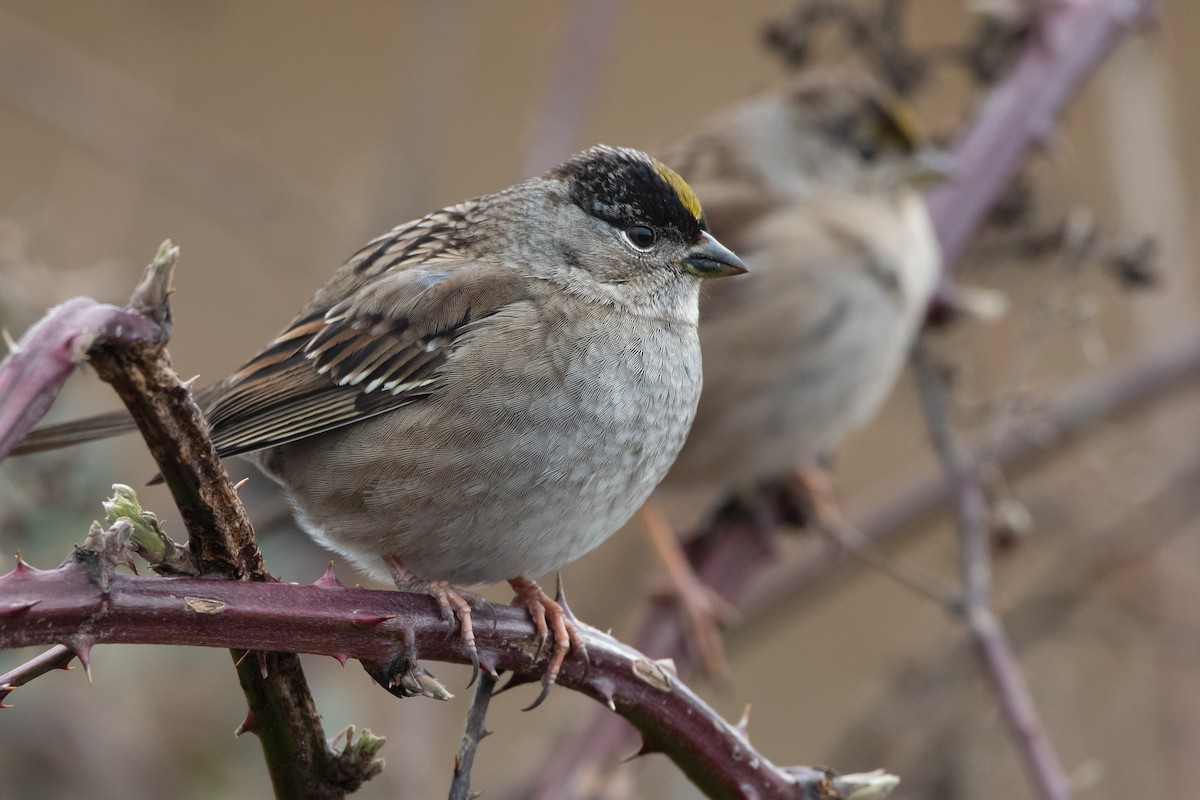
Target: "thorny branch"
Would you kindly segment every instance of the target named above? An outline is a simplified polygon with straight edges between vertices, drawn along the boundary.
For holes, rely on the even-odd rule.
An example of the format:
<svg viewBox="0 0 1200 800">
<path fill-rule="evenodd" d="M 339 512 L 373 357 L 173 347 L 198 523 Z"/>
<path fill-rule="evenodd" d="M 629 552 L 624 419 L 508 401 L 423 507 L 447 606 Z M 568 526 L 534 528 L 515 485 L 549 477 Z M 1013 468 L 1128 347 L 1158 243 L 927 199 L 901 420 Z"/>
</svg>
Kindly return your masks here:
<svg viewBox="0 0 1200 800">
<path fill-rule="evenodd" d="M 1069 780 L 1041 722 L 1021 669 L 1003 626 L 990 604 L 991 558 L 987 503 L 977 461 L 969 452 L 952 425 L 943 386 L 943 378 L 923 342 L 914 349 L 913 362 L 928 430 L 954 495 L 961 547 L 962 593 L 962 614 L 984 667 L 996 691 L 1002 714 L 1025 763 L 1032 782 L 1043 800 L 1069 800 L 1072 794 Z"/>
<path fill-rule="evenodd" d="M 471 791 L 471 775 L 475 754 L 481 740 L 492 733 L 485 728 L 486 715 L 498 679 L 490 673 L 485 671 L 480 673 L 473 698 L 466 720 L 461 745 L 455 760 L 455 767 L 448 800 L 470 800 L 478 795 Z"/>
<path fill-rule="evenodd" d="M 952 149 L 956 175 L 946 184 L 931 190 L 928 200 L 946 266 L 940 291 L 943 302 L 949 298 L 949 275 L 998 198 L 1034 148 L 1050 143 L 1056 129 L 1054 124 L 1078 89 L 1130 30 L 1150 19 L 1157 9 L 1157 0 L 1091 0 L 1084 2 L 1051 4 L 1033 23 L 1033 31 L 1024 52 L 1007 76 L 990 92 L 968 132 Z"/>
<path fill-rule="evenodd" d="M 136 577 L 112 573 L 115 561 L 83 548 L 56 570 L 39 571 L 22 562 L 0 581 L 0 649 L 79 640 L 82 630 L 92 643 L 153 643 L 306 652 L 397 665 L 423 659 L 469 664 L 468 655 L 456 637 L 448 637 L 435 600 L 427 595 L 346 588 L 327 578 L 310 585 L 189 578 Z M 655 662 L 606 635 L 579 623 L 588 646 L 590 664 L 567 660 L 558 685 L 584 693 L 632 722 L 644 734 L 643 752 L 664 752 L 710 797 L 819 798 L 835 800 L 867 786 L 876 790 L 855 797 L 880 797 L 896 783 L 893 777 L 877 774 L 839 777 L 821 770 L 777 767 L 755 750 L 738 727 L 726 723 L 675 676 L 669 663 Z M 522 609 L 498 605 L 494 625 L 480 625 L 476 633 L 481 663 L 487 671 L 510 670 L 519 682 L 537 682 L 543 665 L 532 657 L 537 648 L 534 626 Z"/>
<path fill-rule="evenodd" d="M 164 345 L 171 328 L 170 279 L 179 250 L 165 242 L 134 293 L 128 308 L 120 309 L 80 297 L 62 304 L 29 331 L 0 366 L 0 456 L 9 451 L 44 413 L 73 368 L 87 359 L 119 394 L 144 437 L 181 512 L 189 535 L 188 553 L 200 572 L 247 580 L 271 581 L 239 499 L 213 448 L 188 388 L 174 372 Z M 339 755 L 328 745 L 296 654 L 267 652 L 248 659 L 234 652 L 238 675 L 251 710 L 241 729 L 258 733 L 277 795 L 291 797 L 340 797 L 378 772 L 382 765 L 368 753 L 348 747 Z M 64 641 L 86 667 L 93 639 L 85 630 Z"/>
<path fill-rule="evenodd" d="M 56 645 L 25 663 L 5 673 L 0 676 L 0 709 L 11 707 L 5 704 L 5 699 L 16 689 L 53 670 L 71 670 L 70 663 L 76 656 L 75 652 L 63 645 Z"/>
</svg>

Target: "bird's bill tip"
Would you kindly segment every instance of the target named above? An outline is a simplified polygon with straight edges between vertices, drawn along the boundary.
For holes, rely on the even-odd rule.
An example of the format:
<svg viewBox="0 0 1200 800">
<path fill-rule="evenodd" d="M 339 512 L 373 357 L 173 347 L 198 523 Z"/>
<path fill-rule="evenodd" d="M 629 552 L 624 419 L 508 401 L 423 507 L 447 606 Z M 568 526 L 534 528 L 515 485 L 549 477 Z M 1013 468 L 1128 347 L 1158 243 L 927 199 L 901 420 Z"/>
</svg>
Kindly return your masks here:
<svg viewBox="0 0 1200 800">
<path fill-rule="evenodd" d="M 736 275 L 745 273 L 749 270 L 741 259 L 708 232 L 703 232 L 698 242 L 690 248 L 684 261 L 684 266 L 686 270 L 702 278 L 712 278 Z"/>
</svg>

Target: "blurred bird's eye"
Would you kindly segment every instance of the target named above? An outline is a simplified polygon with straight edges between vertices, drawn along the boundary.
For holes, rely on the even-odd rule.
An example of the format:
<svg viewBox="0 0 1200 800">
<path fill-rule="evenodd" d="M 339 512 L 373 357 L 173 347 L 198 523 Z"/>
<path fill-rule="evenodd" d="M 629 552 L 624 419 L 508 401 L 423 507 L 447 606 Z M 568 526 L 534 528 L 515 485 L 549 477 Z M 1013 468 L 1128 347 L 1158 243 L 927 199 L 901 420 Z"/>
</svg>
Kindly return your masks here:
<svg viewBox="0 0 1200 800">
<path fill-rule="evenodd" d="M 874 143 L 865 141 L 860 141 L 856 143 L 856 147 L 862 160 L 870 162 L 874 160 L 878 154 L 878 148 Z"/>
<path fill-rule="evenodd" d="M 633 225 L 626 229 L 624 233 L 629 242 L 639 249 L 648 249 L 653 246 L 656 240 L 656 232 L 651 228 L 644 225 Z"/>
</svg>

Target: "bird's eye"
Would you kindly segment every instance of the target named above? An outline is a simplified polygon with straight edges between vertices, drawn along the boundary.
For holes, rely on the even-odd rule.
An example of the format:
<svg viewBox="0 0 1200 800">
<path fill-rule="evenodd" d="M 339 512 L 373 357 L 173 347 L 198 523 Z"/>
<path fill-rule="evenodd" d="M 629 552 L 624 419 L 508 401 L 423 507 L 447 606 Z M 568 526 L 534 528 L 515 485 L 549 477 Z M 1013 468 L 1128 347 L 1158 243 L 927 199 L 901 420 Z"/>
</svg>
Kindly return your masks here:
<svg viewBox="0 0 1200 800">
<path fill-rule="evenodd" d="M 640 249 L 648 249 L 653 246 L 656 240 L 656 234 L 653 228 L 643 225 L 633 225 L 625 230 L 625 235 L 631 244 Z"/>
<path fill-rule="evenodd" d="M 871 162 L 875 160 L 878 155 L 878 147 L 874 142 L 864 141 L 860 141 L 856 143 L 856 147 L 861 158 L 867 162 Z"/>
</svg>

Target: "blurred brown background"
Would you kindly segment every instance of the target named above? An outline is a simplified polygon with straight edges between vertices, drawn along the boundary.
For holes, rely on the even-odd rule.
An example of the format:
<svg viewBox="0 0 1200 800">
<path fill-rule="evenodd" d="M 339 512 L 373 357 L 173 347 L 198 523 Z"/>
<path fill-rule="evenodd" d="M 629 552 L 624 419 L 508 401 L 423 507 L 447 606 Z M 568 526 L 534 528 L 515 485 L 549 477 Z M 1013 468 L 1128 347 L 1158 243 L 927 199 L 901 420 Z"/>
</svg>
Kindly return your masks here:
<svg viewBox="0 0 1200 800">
<path fill-rule="evenodd" d="M 648 147 L 783 73 L 761 42 L 761 27 L 793 3 L 380 2 L 318 3 L 116 0 L 104 4 L 0 0 L 0 322 L 17 335 L 50 305 L 77 294 L 122 302 L 162 238 L 181 245 L 172 351 L 179 372 L 209 381 L 236 367 L 282 326 L 337 264 L 370 236 L 430 209 L 507 185 L 592 142 Z M 996 594 L 1051 735 L 1083 798 L 1200 797 L 1200 640 L 1194 619 L 1200 558 L 1200 387 L 1194 381 L 1100 424 L 1009 482 L 1034 519 L 1028 536 L 996 563 Z M 1196 330 L 1200 113 L 1191 79 L 1200 69 L 1200 5 L 1166 0 L 1157 32 L 1127 41 L 1086 87 L 1049 152 L 1034 164 L 1038 220 L 1050 223 L 1085 205 L 1100 231 L 1153 235 L 1159 246 L 1160 288 L 1132 295 L 1101 269 L 1075 268 L 1063 258 L 992 259 L 963 279 L 1008 294 L 1010 314 L 993 324 L 969 323 L 939 337 L 938 349 L 961 365 L 957 396 L 963 423 L 983 434 L 1059 386 Z M 1032 796 L 958 622 L 888 578 L 853 567 L 738 630 L 729 640 L 734 685 L 703 692 L 728 717 L 751 705 L 750 738 L 776 763 L 830 764 L 845 772 L 884 767 L 905 778 L 896 797 L 982 799 Z M 17 692 L 0 716 L 0 797 L 258 797 L 270 792 L 257 741 L 231 736 L 245 709 L 226 651 L 100 647 L 93 655 L 94 687 L 78 673 L 48 675 Z M 431 664 L 459 699 L 449 704 L 389 700 L 356 665 L 309 657 L 305 664 L 329 734 L 350 723 L 386 736 L 387 770 L 362 790 L 361 798 L 445 796 L 468 696 L 464 669 Z M 84 534 L 113 481 L 140 485 L 153 468 L 132 438 L 0 466 L 0 571 L 18 548 L 36 567 L 55 565 Z M 561 689 L 535 714 L 519 714 L 532 688 L 495 701 L 473 783 L 493 798 L 528 780 L 592 703 Z M 905 382 L 878 423 L 842 454 L 837 481 L 849 508 L 884 493 L 897 478 L 931 461 L 912 387 Z M 632 632 L 653 565 L 642 538 L 627 530 L 566 572 L 574 610 L 586 621 L 621 635 Z M 288 580 L 315 580 L 327 560 L 305 537 L 269 520 L 270 499 L 259 499 L 263 550 L 273 571 Z M 912 526 L 895 550 L 952 580 L 958 551 L 948 520 L 931 516 Z M 973 21 L 960 0 L 912 0 L 907 24 L 917 43 L 960 42 Z M 664 759 L 650 756 L 622 769 L 611 788 L 646 797 L 696 797 L 696 791 Z M 949 133 L 965 118 L 966 82 L 950 74 L 918 98 L 929 128 Z M 63 416 L 115 405 L 112 396 L 90 376 L 77 378 L 54 411 Z M 165 492 L 155 487 L 140 495 L 182 537 Z M 34 654 L 0 654 L 0 670 Z"/>
</svg>

